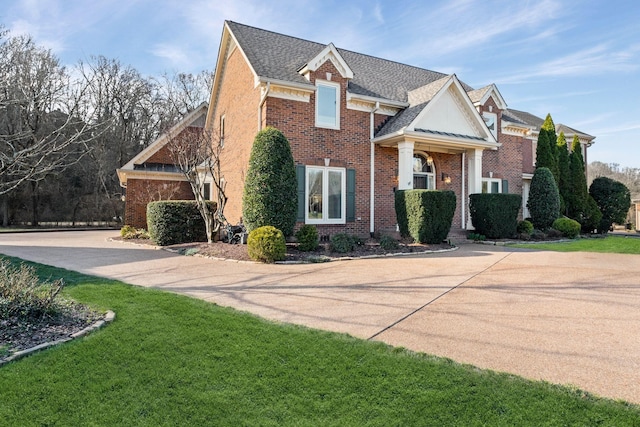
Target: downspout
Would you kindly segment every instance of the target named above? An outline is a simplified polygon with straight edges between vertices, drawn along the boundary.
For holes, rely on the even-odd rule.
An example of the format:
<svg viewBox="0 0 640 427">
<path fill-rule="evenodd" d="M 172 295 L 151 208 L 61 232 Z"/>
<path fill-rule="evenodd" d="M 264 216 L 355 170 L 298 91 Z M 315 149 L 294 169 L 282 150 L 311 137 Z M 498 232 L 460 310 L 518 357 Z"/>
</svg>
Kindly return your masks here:
<svg viewBox="0 0 640 427">
<path fill-rule="evenodd" d="M 270 82 L 267 82 L 266 89 L 265 93 L 261 96 L 261 98 L 258 109 L 258 131 L 262 130 L 262 108 L 269 94 L 270 90 Z"/>
<path fill-rule="evenodd" d="M 370 114 L 370 221 L 370 237 L 374 237 L 375 227 L 374 223 L 375 219 L 375 187 L 375 145 L 373 141 L 375 131 L 374 127 L 375 123 L 375 112 L 379 110 L 379 102 L 377 101 L 375 105 Z"/>
<path fill-rule="evenodd" d="M 465 192 L 466 188 L 465 183 L 465 170 L 466 156 L 466 152 L 462 151 L 462 175 L 461 191 L 462 195 L 461 212 L 461 227 L 463 230 L 466 229 L 466 199 Z"/>
</svg>

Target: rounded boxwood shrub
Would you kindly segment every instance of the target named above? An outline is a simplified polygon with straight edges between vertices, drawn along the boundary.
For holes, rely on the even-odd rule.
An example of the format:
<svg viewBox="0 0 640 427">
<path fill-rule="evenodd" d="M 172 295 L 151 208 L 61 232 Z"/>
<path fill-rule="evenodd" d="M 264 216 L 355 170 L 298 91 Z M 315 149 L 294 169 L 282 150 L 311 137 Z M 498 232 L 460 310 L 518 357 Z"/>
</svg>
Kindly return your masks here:
<svg viewBox="0 0 640 427">
<path fill-rule="evenodd" d="M 317 229 L 314 225 L 305 224 L 294 234 L 298 243 L 298 249 L 301 251 L 313 251 L 317 249 L 319 245 L 319 237 Z"/>
<path fill-rule="evenodd" d="M 561 232 L 563 236 L 567 237 L 572 239 L 577 237 L 580 233 L 581 229 L 581 224 L 573 219 L 564 217 L 556 219 L 553 223 L 552 228 Z"/>
<path fill-rule="evenodd" d="M 286 245 L 284 234 L 278 229 L 272 226 L 263 226 L 252 230 L 249 234 L 247 242 L 248 248 L 248 255 L 254 260 L 269 263 L 285 259 Z"/>
<path fill-rule="evenodd" d="M 523 220 L 523 221 L 518 222 L 517 229 L 518 234 L 523 234 L 530 235 L 533 233 L 534 229 L 533 225 L 531 222 L 527 220 Z"/>
<path fill-rule="evenodd" d="M 379 244 L 382 249 L 387 251 L 392 250 L 398 249 L 399 247 L 399 242 L 395 239 L 392 237 L 388 235 L 384 235 L 380 237 L 380 239 Z"/>
<path fill-rule="evenodd" d="M 296 220 L 297 212 L 297 182 L 294 162 L 289 142 L 282 132 L 272 127 L 267 127 L 256 135 L 251 152 L 243 196 L 243 220 L 246 227 L 249 232 L 261 226 L 271 225 L 282 231 L 285 236 L 292 235 Z"/>
<path fill-rule="evenodd" d="M 352 251 L 361 242 L 354 236 L 350 235 L 346 233 L 337 233 L 332 236 L 330 240 L 330 248 L 331 252 L 342 253 L 346 253 Z"/>
</svg>

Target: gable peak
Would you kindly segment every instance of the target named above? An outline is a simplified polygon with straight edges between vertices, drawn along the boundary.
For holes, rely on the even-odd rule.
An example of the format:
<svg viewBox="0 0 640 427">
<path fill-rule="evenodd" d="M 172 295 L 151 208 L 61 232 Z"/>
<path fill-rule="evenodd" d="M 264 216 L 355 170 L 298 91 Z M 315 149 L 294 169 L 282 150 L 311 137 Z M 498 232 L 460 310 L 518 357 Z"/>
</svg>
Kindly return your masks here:
<svg viewBox="0 0 640 427">
<path fill-rule="evenodd" d="M 348 79 L 353 79 L 353 72 L 337 49 L 333 43 L 329 43 L 325 48 L 303 66 L 299 71 L 299 73 L 309 79 L 308 74 L 317 70 L 323 64 L 327 61 L 331 61 L 342 77 Z"/>
</svg>

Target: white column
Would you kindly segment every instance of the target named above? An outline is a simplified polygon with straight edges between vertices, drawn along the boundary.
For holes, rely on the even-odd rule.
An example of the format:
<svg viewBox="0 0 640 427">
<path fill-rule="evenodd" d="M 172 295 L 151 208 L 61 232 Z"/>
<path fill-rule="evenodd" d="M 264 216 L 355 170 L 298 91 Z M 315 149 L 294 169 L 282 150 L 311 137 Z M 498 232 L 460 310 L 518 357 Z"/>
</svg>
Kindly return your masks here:
<svg viewBox="0 0 640 427">
<path fill-rule="evenodd" d="M 482 157 L 483 149 L 473 149 L 471 150 L 467 150 L 468 168 L 467 172 L 468 174 L 468 194 L 482 193 Z M 471 230 L 475 229 L 472 225 L 470 215 L 467 215 L 467 229 Z"/>
<path fill-rule="evenodd" d="M 402 190 L 413 189 L 413 169 L 414 141 L 405 141 L 398 143 L 398 189 Z"/>
</svg>

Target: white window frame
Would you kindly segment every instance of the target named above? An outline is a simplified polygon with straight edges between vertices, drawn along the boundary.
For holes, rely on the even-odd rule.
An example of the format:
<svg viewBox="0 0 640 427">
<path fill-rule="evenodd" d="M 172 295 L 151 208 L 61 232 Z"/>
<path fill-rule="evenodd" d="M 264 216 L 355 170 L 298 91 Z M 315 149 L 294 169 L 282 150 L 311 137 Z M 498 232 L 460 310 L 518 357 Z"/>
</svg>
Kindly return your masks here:
<svg viewBox="0 0 640 427">
<path fill-rule="evenodd" d="M 483 118 L 488 128 L 493 135 L 497 142 L 498 138 L 498 131 L 497 127 L 498 125 L 497 114 L 492 112 L 483 112 Z M 489 123 L 492 119 L 493 121 L 493 130 L 489 127 Z"/>
<path fill-rule="evenodd" d="M 437 190 L 436 169 L 434 163 L 432 159 L 432 163 L 428 166 L 430 166 L 432 172 L 417 172 L 413 171 L 414 180 L 416 175 L 419 176 L 427 176 L 427 184 L 432 183 L 432 186 L 427 188 L 429 190 Z M 414 160 L 417 155 L 425 159 L 425 160 L 432 156 L 427 153 L 421 152 L 415 152 L 413 158 Z"/>
<path fill-rule="evenodd" d="M 341 87 L 339 83 L 322 80 L 316 80 L 315 107 L 315 127 L 339 130 L 340 128 L 340 89 Z M 321 121 L 319 115 L 320 91 L 320 87 L 327 87 L 331 88 L 335 90 L 336 97 L 335 114 L 335 121 L 331 123 Z"/>
<path fill-rule="evenodd" d="M 344 168 L 312 166 L 305 166 L 305 224 L 346 224 L 346 169 Z M 329 172 L 339 172 L 341 176 L 341 214 L 340 218 L 332 219 L 328 218 L 329 211 L 325 207 L 324 199 L 329 190 Z M 310 202 L 309 191 L 309 171 L 322 171 L 322 199 L 321 203 L 323 203 L 322 218 L 309 218 L 309 206 Z"/>
<path fill-rule="evenodd" d="M 536 166 L 536 159 L 537 145 L 537 141 L 533 141 L 532 139 L 532 145 L 531 143 L 532 149 L 532 165 L 535 166 Z"/>
<path fill-rule="evenodd" d="M 498 185 L 498 189 L 497 193 L 502 193 L 502 180 L 498 178 L 482 178 L 482 193 L 494 193 L 491 191 L 492 185 L 490 184 L 497 183 Z M 485 189 L 485 184 L 486 186 L 486 192 Z"/>
</svg>

